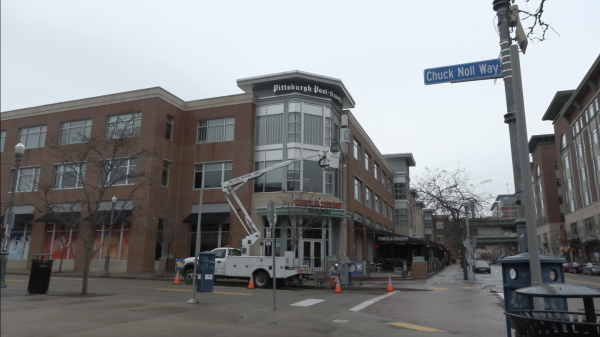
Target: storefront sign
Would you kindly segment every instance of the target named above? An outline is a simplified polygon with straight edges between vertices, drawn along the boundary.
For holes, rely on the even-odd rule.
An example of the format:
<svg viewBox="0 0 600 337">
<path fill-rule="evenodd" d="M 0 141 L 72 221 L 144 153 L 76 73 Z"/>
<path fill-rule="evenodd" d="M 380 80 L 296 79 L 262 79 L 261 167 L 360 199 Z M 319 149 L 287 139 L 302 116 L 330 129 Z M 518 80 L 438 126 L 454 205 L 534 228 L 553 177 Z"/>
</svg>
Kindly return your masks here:
<svg viewBox="0 0 600 337">
<path fill-rule="evenodd" d="M 295 91 L 307 93 L 311 93 L 329 96 L 334 99 L 342 103 L 342 97 L 339 96 L 332 91 L 327 89 L 321 88 L 317 85 L 305 85 L 283 84 L 275 84 L 273 87 L 273 92 L 275 93 L 279 91 Z"/>
<path fill-rule="evenodd" d="M 326 208 L 337 209 L 341 209 L 342 207 L 342 203 L 328 202 L 326 202 L 318 200 L 315 201 L 311 200 L 301 200 L 296 199 L 294 202 L 295 206 L 316 207 Z"/>
<path fill-rule="evenodd" d="M 408 241 L 408 237 L 404 236 L 390 237 L 377 236 L 377 241 L 385 243 L 388 242 L 406 242 Z"/>
</svg>

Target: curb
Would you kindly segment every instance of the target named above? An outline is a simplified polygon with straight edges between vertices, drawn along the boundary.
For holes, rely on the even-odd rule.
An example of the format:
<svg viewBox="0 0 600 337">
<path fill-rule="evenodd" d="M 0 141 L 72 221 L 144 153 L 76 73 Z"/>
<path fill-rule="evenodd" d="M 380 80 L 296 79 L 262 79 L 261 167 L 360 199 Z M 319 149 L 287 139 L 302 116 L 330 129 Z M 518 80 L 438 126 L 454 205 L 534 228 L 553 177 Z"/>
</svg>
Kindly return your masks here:
<svg viewBox="0 0 600 337">
<path fill-rule="evenodd" d="M 114 275 L 89 275 L 89 278 L 117 279 L 138 280 L 167 281 L 172 281 L 173 277 L 158 275 L 154 276 Z M 344 290 L 363 291 L 380 290 L 387 291 L 387 284 L 379 286 L 349 286 L 343 287 Z M 231 281 L 225 280 L 223 281 L 217 280 L 214 285 L 221 285 L 239 287 L 245 287 L 248 285 L 244 282 L 236 281 Z M 291 289 L 329 290 L 331 290 L 328 286 L 308 285 L 304 285 L 300 286 L 294 286 L 288 287 Z M 395 285 L 394 290 L 411 291 L 431 291 L 430 289 L 426 289 L 405 287 L 396 287 Z M 29 275 L 29 272 L 11 271 L 7 271 L 5 275 Z M 84 275 L 78 275 L 58 273 L 51 276 L 70 277 L 81 277 Z"/>
</svg>

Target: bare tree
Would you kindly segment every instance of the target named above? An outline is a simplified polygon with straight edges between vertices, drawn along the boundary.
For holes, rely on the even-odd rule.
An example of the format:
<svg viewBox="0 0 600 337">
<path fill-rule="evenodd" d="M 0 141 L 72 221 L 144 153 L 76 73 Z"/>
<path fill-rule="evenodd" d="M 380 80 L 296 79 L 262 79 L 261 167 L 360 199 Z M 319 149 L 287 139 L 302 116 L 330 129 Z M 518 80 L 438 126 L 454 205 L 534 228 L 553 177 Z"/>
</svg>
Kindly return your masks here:
<svg viewBox="0 0 600 337">
<path fill-rule="evenodd" d="M 76 230 L 78 244 L 84 244 L 84 265 L 81 295 L 85 296 L 88 291 L 88 278 L 92 257 L 104 245 L 104 237 L 98 246 L 94 245 L 97 228 L 103 225 L 105 231 L 112 232 L 113 225 L 123 219 L 126 213 L 139 208 L 141 203 L 146 197 L 141 188 L 150 184 L 150 169 L 154 151 L 144 146 L 144 139 L 147 135 L 140 135 L 141 113 L 128 110 L 109 118 L 105 135 L 98 137 L 90 137 L 83 126 L 75 135 L 61 133 L 61 137 L 48 140 L 47 145 L 52 151 L 56 162 L 61 164 L 55 166 L 53 181 L 40 181 L 37 187 L 37 194 L 42 204 L 42 210 L 52 217 L 52 222 L 60 223 L 67 228 Z M 111 222 L 110 198 L 118 192 L 121 201 L 119 206 L 115 208 L 113 221 Z M 117 190 L 112 187 L 117 185 L 124 186 Z M 35 178 L 31 183 L 36 184 Z"/>
<path fill-rule="evenodd" d="M 468 280 L 468 274 L 465 249 L 462 244 L 466 236 L 466 229 L 462 227 L 463 221 L 467 213 L 464 206 L 470 203 L 474 204 L 474 209 L 468 212 L 476 217 L 482 217 L 489 204 L 493 196 L 482 188 L 491 180 L 482 180 L 472 177 L 470 172 L 459 166 L 454 170 L 448 171 L 444 169 L 438 168 L 432 170 L 426 167 L 423 174 L 415 179 L 414 185 L 421 199 L 428 208 L 435 209 L 436 214 L 443 215 L 447 215 L 453 227 L 454 242 L 458 242 L 461 246 L 455 248 L 461 255 L 464 279 Z"/>
<path fill-rule="evenodd" d="M 295 257 L 298 257 L 298 244 L 301 237 L 302 239 L 305 230 L 312 228 L 308 225 L 315 223 L 320 223 L 322 219 L 322 212 L 320 208 L 320 198 L 318 198 L 314 192 L 294 191 L 285 191 L 281 195 L 277 206 L 287 210 L 288 228 L 290 228 L 289 237 Z M 298 204 L 297 199 L 314 205 L 314 207 L 308 207 Z"/>
<path fill-rule="evenodd" d="M 531 2 L 531 0 L 523 0 L 525 3 L 527 9 L 524 10 L 520 8 L 518 11 L 524 15 L 521 18 L 524 23 L 531 24 L 527 29 L 527 38 L 533 42 L 538 41 L 544 41 L 546 38 L 546 34 L 549 28 L 553 31 L 558 34 L 554 28 L 545 22 L 543 14 L 544 14 L 546 2 L 548 0 L 536 0 L 538 6 L 533 10 L 529 10 L 529 5 Z"/>
<path fill-rule="evenodd" d="M 154 238 L 161 248 L 161 255 L 159 268 L 162 275 L 165 275 L 169 251 L 171 250 L 171 246 L 176 239 L 180 237 L 185 237 L 189 234 L 186 232 L 182 232 L 178 227 L 179 224 L 175 221 L 175 216 L 170 211 L 168 200 L 160 199 L 155 199 L 158 201 L 150 205 L 155 211 L 157 215 L 154 219 L 155 223 L 148 223 L 144 225 L 144 230 L 149 236 Z"/>
</svg>

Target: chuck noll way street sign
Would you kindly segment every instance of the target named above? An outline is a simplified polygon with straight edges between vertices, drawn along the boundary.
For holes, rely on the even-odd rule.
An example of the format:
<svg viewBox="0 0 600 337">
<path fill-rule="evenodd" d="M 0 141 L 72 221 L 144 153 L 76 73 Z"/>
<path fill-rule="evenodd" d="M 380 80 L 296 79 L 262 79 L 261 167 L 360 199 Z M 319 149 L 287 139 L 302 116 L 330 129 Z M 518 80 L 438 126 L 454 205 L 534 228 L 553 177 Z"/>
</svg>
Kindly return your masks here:
<svg viewBox="0 0 600 337">
<path fill-rule="evenodd" d="M 499 78 L 501 77 L 501 67 L 499 59 L 487 60 L 463 64 L 447 66 L 435 68 L 425 69 L 423 73 L 424 75 L 424 84 L 429 85 L 442 83 L 481 80 Z"/>
</svg>

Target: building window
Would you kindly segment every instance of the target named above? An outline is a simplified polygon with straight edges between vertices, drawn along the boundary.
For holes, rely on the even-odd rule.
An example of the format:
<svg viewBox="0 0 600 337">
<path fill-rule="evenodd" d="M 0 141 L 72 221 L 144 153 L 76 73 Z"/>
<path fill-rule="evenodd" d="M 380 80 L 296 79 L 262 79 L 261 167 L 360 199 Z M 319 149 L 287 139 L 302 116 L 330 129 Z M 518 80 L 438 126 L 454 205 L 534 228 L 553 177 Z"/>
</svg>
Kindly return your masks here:
<svg viewBox="0 0 600 337">
<path fill-rule="evenodd" d="M 444 223 L 442 222 L 438 222 L 440 221 L 436 222 L 436 229 L 444 229 Z"/>
<path fill-rule="evenodd" d="M 283 121 L 283 114 L 272 114 L 274 115 L 262 116 L 258 116 L 256 124 L 256 145 L 263 145 L 280 144 L 282 143 Z"/>
<path fill-rule="evenodd" d="M 444 235 L 437 235 L 437 242 L 440 243 L 444 243 Z"/>
<path fill-rule="evenodd" d="M 77 236 L 77 231 L 60 223 L 47 223 L 44 244 L 44 253 L 51 255 L 50 258 L 55 259 L 61 259 L 71 260 L 75 259 Z"/>
<path fill-rule="evenodd" d="M 388 192 L 390 192 L 391 194 L 392 190 L 392 184 L 391 180 L 388 180 L 387 183 L 387 188 Z"/>
<path fill-rule="evenodd" d="M 131 225 L 129 222 L 121 222 L 113 224 L 112 231 L 109 225 L 107 224 L 101 226 L 97 226 L 95 232 L 94 242 L 105 242 L 110 243 L 110 256 L 111 260 L 127 260 L 129 249 Z M 93 260 L 104 260 L 105 258 L 106 251 L 103 251 L 105 247 L 104 244 L 93 256 Z M 107 236 L 111 235 L 111 237 Z"/>
<path fill-rule="evenodd" d="M 566 214 L 562 213 L 560 215 L 561 222 L 565 222 L 565 215 Z"/>
<path fill-rule="evenodd" d="M 174 117 L 169 115 L 167 115 L 166 123 L 166 127 L 165 138 L 168 140 L 172 140 L 173 132 L 174 121 Z"/>
<path fill-rule="evenodd" d="M 140 132 L 141 124 L 141 120 L 142 112 L 135 112 L 131 113 L 109 116 L 107 117 L 106 139 L 116 139 L 130 137 L 135 137 L 139 136 Z"/>
<path fill-rule="evenodd" d="M 229 117 L 227 118 L 223 118 L 207 120 L 197 121 L 198 129 L 197 133 L 198 135 L 197 144 L 203 144 L 221 142 L 230 141 L 234 141 L 234 135 L 235 117 Z"/>
<path fill-rule="evenodd" d="M 561 206 L 563 203 L 563 197 L 562 196 L 558 196 L 558 201 Z"/>
<path fill-rule="evenodd" d="M 388 213 L 389 215 L 389 220 L 394 221 L 393 214 L 394 213 L 392 205 L 389 205 Z"/>
<path fill-rule="evenodd" d="M 20 168 L 18 172 L 17 178 L 17 182 L 16 191 L 18 192 L 22 192 L 37 191 L 38 187 L 41 167 L 37 166 L 39 167 L 34 167 Z M 13 174 L 11 174 L 12 179 Z M 11 183 L 12 186 L 12 180 Z"/>
<path fill-rule="evenodd" d="M 395 210 L 394 208 L 395 214 L 395 222 L 396 226 L 408 226 L 408 210 L 406 209 L 400 209 L 396 208 Z"/>
<path fill-rule="evenodd" d="M 365 161 L 364 159 L 365 168 L 368 172 L 369 171 L 372 169 L 370 168 L 371 162 L 371 157 L 365 150 Z"/>
<path fill-rule="evenodd" d="M 591 232 L 591 231 L 595 231 L 595 224 L 594 217 L 591 217 L 584 219 L 584 225 L 586 229 L 586 231 Z"/>
<path fill-rule="evenodd" d="M 387 183 L 387 175 L 383 172 L 382 171 L 381 178 L 381 184 L 385 187 Z"/>
<path fill-rule="evenodd" d="M 323 189 L 323 171 L 318 162 L 314 161 L 305 161 L 302 163 L 303 169 L 303 175 L 302 190 L 306 192 L 311 192 L 322 193 Z"/>
<path fill-rule="evenodd" d="M 381 207 L 383 217 L 386 218 L 387 218 L 387 210 L 388 206 L 387 202 L 386 202 L 382 200 L 382 209 Z"/>
<path fill-rule="evenodd" d="M 227 181 L 231 179 L 232 169 L 232 162 L 224 162 L 222 163 L 218 163 L 198 164 L 194 165 L 194 189 L 207 188 L 220 188 L 222 182 Z"/>
<path fill-rule="evenodd" d="M 372 195 L 372 190 L 368 187 L 366 187 L 365 190 L 365 202 L 366 206 L 371 207 L 372 207 L 371 203 Z"/>
<path fill-rule="evenodd" d="M 275 170 L 268 172 L 258 178 L 254 179 L 254 192 L 271 192 L 282 191 L 283 171 L 283 167 Z M 268 161 L 264 162 L 255 162 L 255 169 L 256 171 L 279 164 L 282 161 Z"/>
<path fill-rule="evenodd" d="M 324 117 L 305 113 L 304 116 L 304 143 L 307 144 L 322 146 L 324 138 L 323 137 L 323 118 Z"/>
<path fill-rule="evenodd" d="M 555 170 L 559 170 L 559 165 L 557 161 L 555 161 L 554 164 L 554 168 Z"/>
<path fill-rule="evenodd" d="M 571 223 L 570 226 L 571 231 L 572 235 L 573 235 L 577 236 L 578 234 L 578 228 L 577 223 Z"/>
<path fill-rule="evenodd" d="M 60 145 L 72 144 L 76 143 L 80 143 L 89 141 L 91 130 L 92 123 L 92 119 L 87 119 L 83 120 L 65 122 L 61 123 L 61 127 L 59 141 Z"/>
<path fill-rule="evenodd" d="M 374 174 L 374 177 L 378 182 L 379 178 L 379 171 L 380 169 L 378 164 L 374 162 L 373 166 L 374 166 L 373 170 Z"/>
<path fill-rule="evenodd" d="M 395 200 L 406 200 L 406 184 L 404 183 L 394 183 L 394 188 Z"/>
<path fill-rule="evenodd" d="M 161 186 L 163 186 L 168 187 L 169 183 L 170 164 L 172 164 L 169 161 L 165 160 L 163 160 L 162 174 L 161 177 Z"/>
<path fill-rule="evenodd" d="M 561 182 L 560 178 L 558 178 L 556 179 L 557 187 L 561 187 Z"/>
<path fill-rule="evenodd" d="M 326 187 L 325 193 L 335 195 L 337 195 L 335 188 L 335 175 L 333 171 L 329 171 L 325 172 L 325 189 Z"/>
<path fill-rule="evenodd" d="M 425 239 L 428 241 L 433 241 L 433 234 L 425 234 Z"/>
<path fill-rule="evenodd" d="M 353 139 L 353 154 L 355 159 L 360 162 L 361 154 L 361 146 L 359 142 L 355 139 Z"/>
<path fill-rule="evenodd" d="M 355 177 L 354 180 L 354 198 L 359 201 L 361 201 L 361 187 L 362 183 L 359 179 Z"/>
<path fill-rule="evenodd" d="M 54 169 L 54 177 L 53 188 L 56 189 L 79 188 L 83 187 L 83 183 L 85 178 L 86 164 L 84 163 L 72 163 L 70 164 L 66 164 L 56 165 Z"/>
<path fill-rule="evenodd" d="M 289 112 L 288 115 L 288 143 L 302 143 L 301 136 L 301 113 L 297 112 Z"/>
<path fill-rule="evenodd" d="M 287 167 L 287 190 L 290 191 L 299 191 L 301 187 L 300 182 L 301 162 L 297 162 L 292 164 Z"/>
<path fill-rule="evenodd" d="M 40 148 L 44 147 L 46 135 L 46 131 L 47 127 L 46 125 L 39 126 L 29 127 L 19 129 L 18 136 L 18 141 L 22 141 L 27 149 Z"/>
<path fill-rule="evenodd" d="M 135 184 L 135 177 L 137 162 L 133 157 L 128 159 L 121 159 L 110 161 L 104 161 L 102 169 L 102 184 L 106 186 L 127 185 Z"/>
<path fill-rule="evenodd" d="M 375 194 L 374 203 L 375 201 L 375 211 L 378 213 L 380 213 L 381 210 L 380 203 L 381 202 L 380 197 L 379 195 Z"/>
<path fill-rule="evenodd" d="M 336 137 L 333 134 L 333 122 L 332 118 L 326 117 L 325 120 L 325 146 L 327 147 L 331 147 L 332 143 L 331 144 L 331 139 Z"/>
<path fill-rule="evenodd" d="M 3 152 L 4 150 L 6 135 L 6 131 L 0 131 L 0 152 Z"/>
</svg>

